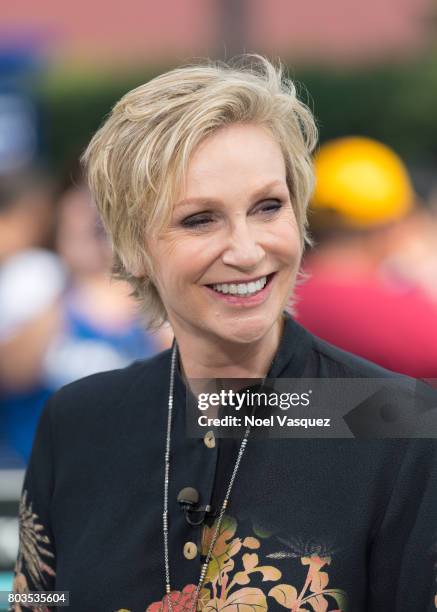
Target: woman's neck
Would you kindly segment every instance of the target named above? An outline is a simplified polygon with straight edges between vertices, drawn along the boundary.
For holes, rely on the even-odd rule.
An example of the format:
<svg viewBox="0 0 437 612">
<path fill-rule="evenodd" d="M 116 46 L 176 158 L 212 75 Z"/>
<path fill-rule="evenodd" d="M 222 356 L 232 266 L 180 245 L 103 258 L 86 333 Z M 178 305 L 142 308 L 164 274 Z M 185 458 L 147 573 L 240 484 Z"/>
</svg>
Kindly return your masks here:
<svg viewBox="0 0 437 612">
<path fill-rule="evenodd" d="M 185 330 L 176 330 L 175 334 L 181 360 L 182 372 L 186 379 L 195 378 L 262 378 L 266 376 L 276 353 L 281 339 L 284 322 L 282 315 L 265 336 L 250 344 L 237 344 L 224 341 L 219 338 L 214 339 L 203 336 L 194 336 L 185 332 Z"/>
</svg>

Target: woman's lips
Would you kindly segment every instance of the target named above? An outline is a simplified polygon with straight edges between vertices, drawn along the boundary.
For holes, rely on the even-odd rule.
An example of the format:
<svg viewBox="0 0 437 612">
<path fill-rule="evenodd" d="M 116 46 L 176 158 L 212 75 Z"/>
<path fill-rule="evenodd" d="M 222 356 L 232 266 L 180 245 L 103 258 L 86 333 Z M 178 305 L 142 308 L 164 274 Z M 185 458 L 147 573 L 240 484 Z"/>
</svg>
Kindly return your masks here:
<svg viewBox="0 0 437 612">
<path fill-rule="evenodd" d="M 267 276 L 267 282 L 264 288 L 250 296 L 225 294 L 217 291 L 206 285 L 204 287 L 214 298 L 233 306 L 240 307 L 248 307 L 257 305 L 263 303 L 268 297 L 271 291 L 274 278 L 276 276 L 276 272 Z"/>
</svg>

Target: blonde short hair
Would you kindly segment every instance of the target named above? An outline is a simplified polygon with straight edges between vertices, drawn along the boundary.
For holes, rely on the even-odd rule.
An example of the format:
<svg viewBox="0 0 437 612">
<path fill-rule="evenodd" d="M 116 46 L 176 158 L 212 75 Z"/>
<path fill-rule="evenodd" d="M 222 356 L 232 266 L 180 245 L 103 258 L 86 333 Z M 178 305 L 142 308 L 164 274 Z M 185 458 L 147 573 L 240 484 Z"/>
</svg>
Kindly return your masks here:
<svg viewBox="0 0 437 612">
<path fill-rule="evenodd" d="M 281 62 L 276 65 L 260 55 L 248 54 L 229 62 L 205 60 L 169 71 L 127 93 L 114 107 L 108 118 L 93 137 L 82 158 L 92 194 L 112 243 L 114 260 L 113 275 L 128 280 L 133 288 L 133 295 L 140 300 L 150 328 L 156 328 L 166 320 L 165 307 L 149 275 L 153 268 L 146 246 L 146 237 L 163 229 L 169 221 L 172 209 L 184 180 L 191 155 L 200 142 L 215 131 L 232 123 L 253 123 L 268 126 L 282 148 L 286 167 L 287 182 L 303 245 L 307 237 L 306 209 L 313 189 L 314 179 L 311 155 L 317 141 L 317 130 L 311 111 L 297 97 L 295 84 L 285 76 Z"/>
</svg>

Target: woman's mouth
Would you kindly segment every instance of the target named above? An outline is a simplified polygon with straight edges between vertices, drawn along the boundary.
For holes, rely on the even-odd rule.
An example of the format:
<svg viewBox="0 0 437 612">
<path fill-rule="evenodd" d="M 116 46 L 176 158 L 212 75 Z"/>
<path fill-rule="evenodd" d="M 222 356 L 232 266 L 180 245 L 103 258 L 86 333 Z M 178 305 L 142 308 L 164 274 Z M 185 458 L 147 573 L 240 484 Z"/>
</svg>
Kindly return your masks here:
<svg viewBox="0 0 437 612">
<path fill-rule="evenodd" d="M 270 288 L 271 282 L 276 273 L 275 272 L 266 276 L 260 277 L 255 280 L 247 282 L 235 282 L 206 285 L 205 287 L 218 298 L 235 305 L 254 305 L 262 302 L 270 292 Z"/>
</svg>

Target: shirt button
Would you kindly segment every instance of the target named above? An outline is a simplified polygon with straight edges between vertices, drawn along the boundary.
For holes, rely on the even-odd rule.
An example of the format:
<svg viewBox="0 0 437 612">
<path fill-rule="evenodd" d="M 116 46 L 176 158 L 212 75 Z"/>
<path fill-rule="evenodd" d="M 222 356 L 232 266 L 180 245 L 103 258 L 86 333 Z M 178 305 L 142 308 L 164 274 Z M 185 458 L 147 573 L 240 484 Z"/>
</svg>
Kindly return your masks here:
<svg viewBox="0 0 437 612">
<path fill-rule="evenodd" d="M 190 560 L 194 559 L 197 555 L 198 549 L 196 544 L 192 542 L 186 542 L 183 549 L 183 553 L 186 559 Z"/>
<path fill-rule="evenodd" d="M 209 448 L 214 448 L 216 444 L 215 441 L 215 437 L 213 431 L 209 431 L 205 434 L 204 439 L 204 444 Z"/>
</svg>

